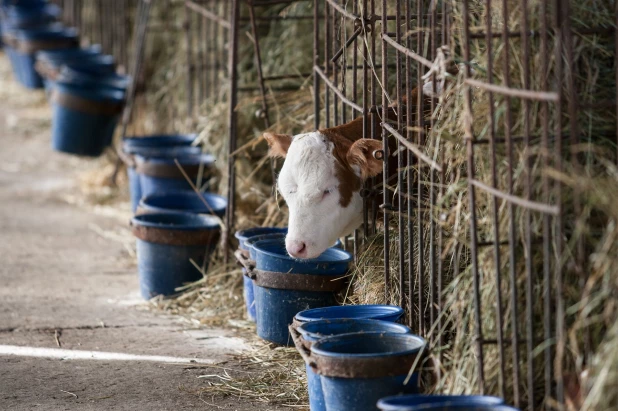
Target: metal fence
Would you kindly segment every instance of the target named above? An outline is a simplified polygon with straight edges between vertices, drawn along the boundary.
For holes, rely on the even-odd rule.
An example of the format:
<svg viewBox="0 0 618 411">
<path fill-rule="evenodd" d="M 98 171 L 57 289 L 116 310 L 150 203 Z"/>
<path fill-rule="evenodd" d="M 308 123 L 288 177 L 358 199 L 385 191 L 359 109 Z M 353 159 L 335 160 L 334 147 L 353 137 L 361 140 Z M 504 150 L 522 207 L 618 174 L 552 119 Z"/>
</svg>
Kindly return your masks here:
<svg viewBox="0 0 618 411">
<path fill-rule="evenodd" d="M 363 138 L 382 138 L 385 160 L 398 153 L 396 166 L 384 160 L 383 181 L 370 181 L 362 191 L 366 198 L 364 237 L 374 234 L 376 207 L 384 211 L 384 269 L 385 301 L 398 302 L 409 311 L 408 324 L 427 339 L 442 356 L 450 324 L 444 324 L 444 288 L 463 269 L 469 269 L 474 283 L 473 295 L 478 382 L 480 392 L 494 391 L 518 406 L 533 409 L 564 404 L 565 329 L 564 278 L 569 275 L 580 275 L 580 284 L 586 284 L 585 249 L 579 238 L 573 255 L 565 252 L 565 242 L 574 231 L 564 219 L 564 207 L 577 213 L 582 209 L 577 193 L 569 193 L 570 203 L 565 205 L 565 188 L 545 173 L 549 168 L 559 173 L 566 162 L 575 167 L 579 161 L 576 149 L 582 138 L 580 119 L 591 112 L 615 106 L 615 84 L 608 99 L 590 104 L 581 103 L 574 64 L 574 37 L 613 42 L 615 27 L 573 27 L 569 1 L 432 1 L 414 0 L 345 2 L 334 0 L 315 0 L 314 65 L 316 128 L 334 126 L 363 115 Z M 463 168 L 445 156 L 447 143 L 435 129 L 444 120 L 439 97 L 446 80 L 458 74 L 449 54 L 462 55 L 464 105 L 461 132 L 466 161 Z M 451 205 L 445 191 L 461 172 L 468 174 L 469 231 L 465 240 L 456 237 L 443 220 Z M 484 351 L 490 346 L 499 353 L 498 378 L 488 382 Z M 491 306 L 480 295 L 488 284 L 497 290 Z M 496 329 L 489 331 L 483 325 L 487 317 L 495 319 Z M 478 100 L 484 100 L 486 111 L 475 113 Z M 489 266 L 479 263 L 480 258 L 494 260 Z M 513 81 L 512 66 L 516 61 L 517 81 Z M 615 130 L 608 137 L 616 141 Z M 481 66 L 472 62 L 484 60 Z"/>
</svg>

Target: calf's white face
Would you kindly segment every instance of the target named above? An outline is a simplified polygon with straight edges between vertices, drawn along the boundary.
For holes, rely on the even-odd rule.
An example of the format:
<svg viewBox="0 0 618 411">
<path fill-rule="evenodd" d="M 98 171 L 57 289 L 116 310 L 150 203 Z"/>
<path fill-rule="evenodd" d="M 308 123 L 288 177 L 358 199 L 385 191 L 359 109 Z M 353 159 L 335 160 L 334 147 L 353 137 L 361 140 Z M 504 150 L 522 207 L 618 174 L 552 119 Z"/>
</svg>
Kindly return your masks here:
<svg viewBox="0 0 618 411">
<path fill-rule="evenodd" d="M 382 162 L 373 158 L 373 151 L 383 148 L 380 141 L 367 139 L 354 142 L 339 134 L 320 131 L 294 136 L 267 133 L 263 134 L 271 148 L 271 155 L 285 158 L 277 183 L 278 190 L 285 200 L 289 209 L 288 233 L 286 239 L 286 249 L 293 258 L 307 259 L 317 257 L 336 242 L 338 238 L 349 234 L 362 223 L 362 200 L 360 196 L 361 183 L 363 179 L 379 173 L 382 169 Z"/>
</svg>

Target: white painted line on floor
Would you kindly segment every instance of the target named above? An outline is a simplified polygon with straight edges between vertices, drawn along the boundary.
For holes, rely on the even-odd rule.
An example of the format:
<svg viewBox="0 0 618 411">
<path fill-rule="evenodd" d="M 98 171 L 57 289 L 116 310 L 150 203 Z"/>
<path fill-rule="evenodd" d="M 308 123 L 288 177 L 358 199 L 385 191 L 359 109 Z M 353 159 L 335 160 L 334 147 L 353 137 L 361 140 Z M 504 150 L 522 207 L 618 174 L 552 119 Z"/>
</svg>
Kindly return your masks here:
<svg viewBox="0 0 618 411">
<path fill-rule="evenodd" d="M 4 345 L 0 345 L 0 355 L 7 355 L 27 357 L 52 358 L 67 360 L 88 360 L 111 361 L 141 361 L 165 363 L 183 363 L 216 364 L 215 360 L 210 359 L 188 358 L 163 356 L 143 355 L 137 355 L 121 353 L 93 351 L 86 351 L 48 348 L 44 348 Z"/>
</svg>

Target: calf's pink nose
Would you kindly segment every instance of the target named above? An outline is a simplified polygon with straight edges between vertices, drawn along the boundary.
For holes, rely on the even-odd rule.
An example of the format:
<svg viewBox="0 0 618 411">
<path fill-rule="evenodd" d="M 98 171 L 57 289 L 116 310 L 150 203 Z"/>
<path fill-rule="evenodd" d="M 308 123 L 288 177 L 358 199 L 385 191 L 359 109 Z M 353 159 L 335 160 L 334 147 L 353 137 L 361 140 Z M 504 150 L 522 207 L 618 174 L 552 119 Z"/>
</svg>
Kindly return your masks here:
<svg viewBox="0 0 618 411">
<path fill-rule="evenodd" d="M 289 254 L 294 257 L 301 257 L 305 254 L 307 249 L 305 243 L 301 241 L 292 240 L 288 240 L 287 242 L 286 240 L 286 249 Z"/>
</svg>

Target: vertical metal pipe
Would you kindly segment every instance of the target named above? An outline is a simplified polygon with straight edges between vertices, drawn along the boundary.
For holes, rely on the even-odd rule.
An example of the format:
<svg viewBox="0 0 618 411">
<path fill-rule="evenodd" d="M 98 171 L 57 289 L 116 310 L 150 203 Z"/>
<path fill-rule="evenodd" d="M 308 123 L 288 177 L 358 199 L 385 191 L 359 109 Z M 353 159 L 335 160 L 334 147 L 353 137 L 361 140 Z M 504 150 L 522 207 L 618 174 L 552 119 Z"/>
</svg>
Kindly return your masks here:
<svg viewBox="0 0 618 411">
<path fill-rule="evenodd" d="M 559 211 L 554 223 L 554 254 L 556 259 L 554 268 L 556 304 L 555 309 L 555 324 L 556 352 L 554 358 L 554 378 L 556 386 L 556 399 L 559 405 L 564 404 L 563 362 L 565 346 L 564 307 L 563 292 L 563 269 L 562 252 L 563 243 L 562 188 L 560 182 L 555 182 L 554 193 Z M 555 152 L 554 166 L 558 171 L 562 171 L 562 110 L 564 94 L 562 89 L 563 75 L 563 65 L 562 54 L 564 33 L 562 23 L 563 23 L 562 6 L 564 0 L 554 0 L 553 15 L 553 24 L 555 47 L 554 51 L 555 76 L 557 91 L 559 97 L 555 107 Z"/>
<path fill-rule="evenodd" d="M 238 46 L 239 28 L 240 0 L 232 0 L 230 14 L 230 46 L 228 64 L 228 69 L 230 85 L 230 100 L 228 118 L 229 137 L 228 146 L 228 207 L 226 211 L 226 226 L 224 255 L 227 263 L 229 256 L 227 244 L 229 235 L 234 230 L 235 198 L 235 188 L 236 184 L 235 167 L 235 158 L 233 153 L 236 151 L 237 143 L 237 115 L 236 108 L 238 101 Z"/>
<path fill-rule="evenodd" d="M 526 295 L 527 339 L 526 343 L 527 349 L 527 375 L 528 395 L 527 401 L 529 411 L 535 410 L 534 389 L 534 360 L 533 356 L 534 342 L 533 291 L 535 274 L 532 267 L 532 234 L 531 230 L 532 222 L 531 214 L 530 210 L 526 209 L 524 211 L 525 229 L 525 248 L 524 252 L 526 276 Z M 525 152 L 524 156 L 525 166 L 525 196 L 527 200 L 532 200 L 532 166 L 530 158 L 530 100 L 526 99 L 523 101 L 524 107 L 524 136 Z M 523 88 L 529 91 L 530 87 L 530 47 L 528 35 L 529 31 L 528 26 L 528 0 L 521 0 L 521 11 L 522 15 L 520 28 L 521 30 L 521 41 L 523 44 L 523 60 L 522 62 L 524 71 Z"/>
<path fill-rule="evenodd" d="M 478 248 L 476 206 L 476 194 L 474 185 L 469 183 L 468 187 L 469 191 L 470 221 L 470 257 L 472 265 L 472 271 L 474 287 L 474 294 L 476 333 L 475 339 L 477 350 L 478 376 L 479 390 L 482 395 L 485 390 L 484 355 L 483 348 L 483 335 L 481 318 L 480 285 L 477 248 Z M 466 111 L 464 121 L 467 157 L 467 171 L 469 180 L 474 179 L 474 151 L 473 142 L 474 138 L 472 126 L 472 91 L 470 86 L 466 86 L 465 95 L 465 107 Z M 463 0 L 464 28 L 464 57 L 465 61 L 471 61 L 470 44 L 470 36 L 469 21 L 470 17 L 469 0 Z M 466 64 L 464 68 L 465 78 L 471 78 L 471 74 L 470 65 Z"/>
<path fill-rule="evenodd" d="M 390 302 L 390 240 L 389 236 L 390 204 L 388 185 L 389 168 L 388 163 L 389 156 L 388 141 L 388 132 L 382 127 L 382 138 L 384 154 L 383 155 L 383 199 L 384 227 L 384 238 L 383 242 L 384 250 L 384 266 L 385 296 L 385 302 Z M 388 47 L 385 41 L 382 39 L 382 65 L 381 76 L 383 88 L 382 95 L 382 121 L 386 122 L 388 118 L 388 96 L 386 88 L 388 83 Z M 387 0 L 382 0 L 382 36 L 386 35 L 388 31 L 387 22 Z"/>
<path fill-rule="evenodd" d="M 407 208 L 406 212 L 407 216 L 408 256 L 408 283 L 409 315 L 408 322 L 412 329 L 418 328 L 414 309 L 414 298 L 416 287 L 416 283 L 414 279 L 415 268 L 414 261 L 415 246 L 413 210 L 414 206 L 413 187 L 414 175 L 418 178 L 418 174 L 413 169 L 412 164 L 414 157 L 409 150 L 406 150 L 406 163 L 407 167 L 406 178 L 406 192 L 408 193 Z M 405 56 L 406 81 L 405 87 L 406 107 L 405 136 L 408 141 L 413 141 L 414 134 L 412 130 L 414 123 L 412 109 L 413 105 L 411 92 L 413 87 L 414 81 L 412 77 L 412 58 Z M 412 32 L 413 28 L 411 10 L 412 6 L 410 1 L 406 1 L 406 28 L 407 32 Z M 412 49 L 412 36 L 406 36 L 406 48 Z"/>
<path fill-rule="evenodd" d="M 324 72 L 327 76 L 329 75 L 330 45 L 332 33 L 331 34 L 330 18 L 330 14 L 331 8 L 330 4 L 325 2 L 324 13 L 324 26 L 325 30 L 324 47 L 324 64 L 323 68 Z M 325 125 L 327 128 L 331 126 L 330 110 L 331 106 L 330 101 L 330 96 L 331 92 L 329 87 L 325 87 Z"/>
<path fill-rule="evenodd" d="M 418 288 L 418 310 L 419 331 L 422 335 L 426 335 L 427 328 L 425 319 L 426 315 L 425 286 L 425 235 L 423 222 L 425 221 L 426 215 L 423 193 L 424 193 L 423 178 L 424 173 L 422 161 L 416 158 L 417 174 L 417 196 L 416 200 L 417 210 L 416 214 L 417 222 L 417 258 L 418 262 L 417 266 Z M 423 108 L 424 98 L 422 87 L 418 88 L 416 107 L 416 128 L 417 144 L 421 147 L 425 144 L 424 137 L 424 112 Z M 421 29 L 417 34 L 417 52 L 420 56 L 424 54 L 424 34 Z M 424 4 L 424 0 L 417 0 L 417 26 L 422 26 L 420 22 L 423 18 Z M 417 86 L 423 84 L 422 75 L 423 66 L 417 61 Z"/>
<path fill-rule="evenodd" d="M 520 407 L 521 400 L 519 389 L 520 374 L 519 351 L 518 303 L 517 282 L 517 268 L 516 245 L 515 212 L 514 205 L 509 202 L 508 207 L 509 231 L 509 258 L 511 297 L 511 342 L 513 353 L 513 389 L 514 403 L 516 407 Z M 508 193 L 513 195 L 514 189 L 514 175 L 513 168 L 514 166 L 513 143 L 511 139 L 512 117 L 511 102 L 508 96 L 505 99 L 506 114 L 505 112 L 505 137 L 508 155 Z M 504 50 L 503 85 L 510 88 L 510 51 L 509 28 L 509 15 L 508 0 L 502 0 L 502 15 L 503 19 L 502 36 Z"/>
<path fill-rule="evenodd" d="M 549 342 L 552 338 L 552 288 L 551 267 L 551 227 L 549 215 L 543 214 L 543 221 L 543 298 L 543 315 L 544 341 Z M 550 27 L 547 10 L 547 0 L 542 0 L 540 5 L 541 9 L 540 38 L 540 54 L 547 57 L 541 59 L 541 91 L 548 91 L 548 59 L 550 55 L 548 45 L 548 38 L 547 27 Z M 541 105 L 541 116 L 543 156 L 543 164 L 547 170 L 550 166 L 549 119 L 549 104 L 546 100 Z M 545 409 L 550 410 L 549 400 L 552 396 L 552 376 L 553 372 L 552 361 L 552 345 L 546 343 L 544 350 L 544 359 Z M 547 173 L 543 173 L 543 199 L 548 205 L 551 200 L 550 183 Z"/>
<path fill-rule="evenodd" d="M 404 179 L 404 156 L 401 150 L 401 143 L 397 140 L 397 162 L 398 167 L 397 178 L 398 230 L 398 251 L 399 257 L 398 266 L 399 305 L 406 310 L 405 275 L 404 277 L 405 265 L 405 238 L 404 215 L 403 211 L 404 207 L 404 203 L 405 187 L 403 183 Z M 396 64 L 396 99 L 397 105 L 396 110 L 396 127 L 398 131 L 401 131 L 403 125 L 402 120 L 403 112 L 402 107 L 403 103 L 402 94 L 402 74 L 401 53 L 395 50 Z M 401 0 L 397 0 L 395 12 L 396 22 L 396 40 L 399 45 L 402 41 Z M 382 70 L 389 70 L 386 66 Z M 382 121 L 388 121 L 386 117 Z M 385 156 L 385 163 L 388 161 Z M 382 13 L 386 13 L 385 9 Z"/>
<path fill-rule="evenodd" d="M 193 71 L 192 50 L 191 19 L 191 11 L 186 5 L 184 8 L 185 13 L 184 20 L 185 42 L 187 50 L 186 53 L 187 62 L 186 73 L 187 77 L 186 82 L 187 104 L 187 117 L 191 119 L 194 113 L 193 108 Z"/>
<path fill-rule="evenodd" d="M 320 54 L 319 37 L 319 0 L 313 0 L 314 7 L 313 14 L 313 61 L 314 67 L 319 67 L 320 63 L 319 58 Z M 313 73 L 314 95 L 314 129 L 317 130 L 320 128 L 320 81 L 319 76 L 314 69 Z"/>
<path fill-rule="evenodd" d="M 505 359 L 503 338 L 503 332 L 504 328 L 503 321 L 502 284 L 500 239 L 500 235 L 498 211 L 498 199 L 492 195 L 493 244 L 497 299 L 496 304 L 497 340 L 499 351 L 500 370 L 499 373 L 499 391 L 502 398 L 506 398 L 505 389 L 506 384 L 505 377 Z M 492 186 L 498 189 L 497 170 L 496 135 L 494 99 L 493 92 L 488 92 L 489 108 L 489 127 L 490 141 Z M 486 18 L 486 26 L 487 68 L 488 83 L 493 83 L 493 75 L 492 24 L 491 20 L 492 16 L 492 0 L 486 0 L 487 15 Z"/>
</svg>

